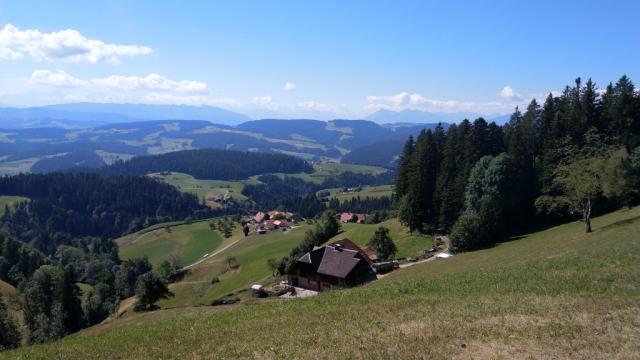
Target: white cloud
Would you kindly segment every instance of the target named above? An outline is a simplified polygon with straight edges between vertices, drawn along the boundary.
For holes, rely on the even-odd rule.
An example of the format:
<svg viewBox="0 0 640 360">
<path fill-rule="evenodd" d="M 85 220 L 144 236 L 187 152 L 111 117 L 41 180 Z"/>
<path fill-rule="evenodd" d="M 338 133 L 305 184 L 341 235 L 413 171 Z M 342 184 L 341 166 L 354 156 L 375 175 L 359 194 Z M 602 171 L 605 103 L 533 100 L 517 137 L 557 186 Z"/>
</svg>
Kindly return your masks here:
<svg viewBox="0 0 640 360">
<path fill-rule="evenodd" d="M 14 51 L 9 48 L 5 47 L 0 47 L 0 58 L 8 60 L 16 60 L 21 58 L 24 56 L 20 53 Z"/>
<path fill-rule="evenodd" d="M 251 104 L 256 107 L 258 108 L 267 109 L 272 111 L 276 111 L 280 108 L 279 104 L 273 100 L 273 99 L 270 95 L 267 95 L 263 96 L 256 96 L 251 99 Z"/>
<path fill-rule="evenodd" d="M 402 92 L 398 94 L 387 96 L 379 96 L 373 95 L 366 98 L 368 103 L 365 108 L 373 111 L 381 109 L 386 109 L 398 111 L 411 109 L 416 110 L 438 109 L 438 111 L 449 110 L 454 110 L 458 105 L 457 101 L 448 100 L 446 101 L 429 99 L 422 95 L 414 93 L 412 94 L 408 92 Z"/>
<path fill-rule="evenodd" d="M 113 75 L 101 78 L 83 79 L 77 78 L 62 70 L 35 70 L 27 80 L 31 92 L 43 94 L 48 103 L 55 102 L 84 101 L 111 102 L 152 103 L 165 104 L 206 105 L 215 106 L 236 107 L 241 106 L 239 102 L 229 98 L 214 96 L 206 83 L 193 80 L 186 80 L 176 81 L 159 74 L 153 73 L 146 76 L 131 76 Z"/>
<path fill-rule="evenodd" d="M 499 96 L 509 99 L 519 99 L 521 98 L 521 94 L 517 93 L 511 86 L 507 85 L 500 91 Z"/>
<path fill-rule="evenodd" d="M 62 70 L 57 70 L 53 72 L 46 70 L 34 70 L 30 78 L 29 79 L 29 83 L 39 85 L 49 86 L 56 87 L 69 87 L 82 86 L 87 84 L 87 82 L 80 79 L 74 77 Z"/>
<path fill-rule="evenodd" d="M 324 103 L 319 102 L 315 100 L 306 100 L 308 101 L 303 101 L 298 103 L 297 106 L 300 108 L 304 109 L 306 111 L 316 111 L 327 112 L 334 111 L 335 107 L 332 106 Z"/>
<path fill-rule="evenodd" d="M 198 106 L 203 105 L 229 107 L 236 107 L 240 106 L 240 103 L 234 99 L 228 98 L 221 98 L 212 96 L 208 94 L 204 95 L 185 95 L 166 93 L 157 93 L 153 92 L 147 94 L 140 98 L 137 98 L 133 101 L 147 103 L 164 104 L 191 105 Z"/>
<path fill-rule="evenodd" d="M 72 62 L 83 62 L 96 63 L 100 61 L 109 61 L 115 63 L 119 62 L 120 57 L 150 54 L 154 50 L 148 46 L 108 44 L 99 40 L 89 39 L 76 30 L 68 29 L 56 32 L 44 33 L 36 29 L 21 30 L 11 24 L 7 24 L 0 31 L 0 58 L 11 60 L 19 59 L 28 54 L 36 62 L 62 60 Z"/>
<path fill-rule="evenodd" d="M 448 100 L 430 99 L 423 95 L 404 91 L 394 95 L 372 95 L 366 97 L 365 111 L 372 112 L 382 109 L 397 111 L 408 110 L 417 110 L 421 111 L 450 113 L 455 112 L 470 112 L 488 115 L 509 113 L 517 106 L 525 106 L 527 102 L 518 94 L 514 92 L 515 96 L 510 97 L 500 101 L 468 101 Z"/>
<path fill-rule="evenodd" d="M 43 85 L 53 87 L 74 87 L 83 86 L 92 90 L 133 92 L 138 91 L 161 91 L 182 93 L 186 94 L 205 93 L 209 91 L 208 85 L 203 82 L 192 80 L 187 80 L 175 81 L 156 73 L 152 73 L 146 76 L 129 76 L 113 75 L 103 78 L 95 78 L 87 80 L 76 78 L 62 70 L 51 71 L 47 70 L 34 70 L 28 82 L 32 84 Z"/>
<path fill-rule="evenodd" d="M 162 75 L 156 73 L 152 73 L 144 77 L 136 76 L 128 76 L 114 75 L 104 78 L 91 79 L 91 83 L 103 88 L 116 89 L 128 91 L 143 90 L 151 90 L 174 91 L 188 93 L 207 92 L 208 88 L 207 84 L 203 82 L 191 80 L 173 81 Z"/>
<path fill-rule="evenodd" d="M 294 83 L 290 82 L 286 82 L 283 88 L 286 91 L 291 91 L 295 90 L 297 86 Z"/>
</svg>

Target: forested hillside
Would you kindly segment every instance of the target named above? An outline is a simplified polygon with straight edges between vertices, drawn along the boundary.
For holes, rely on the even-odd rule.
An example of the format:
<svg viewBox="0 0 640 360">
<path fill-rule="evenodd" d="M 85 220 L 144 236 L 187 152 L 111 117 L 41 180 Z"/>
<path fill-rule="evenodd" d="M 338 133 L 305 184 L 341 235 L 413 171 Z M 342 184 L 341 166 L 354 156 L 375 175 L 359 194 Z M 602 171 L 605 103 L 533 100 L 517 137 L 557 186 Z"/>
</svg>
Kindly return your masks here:
<svg viewBox="0 0 640 360">
<path fill-rule="evenodd" d="M 151 173 L 167 171 L 186 173 L 200 179 L 236 180 L 267 173 L 288 173 L 313 172 L 312 166 L 303 160 L 289 155 L 279 154 L 235 151 L 215 149 L 198 149 L 173 152 L 159 155 L 136 157 L 127 161 L 120 161 L 114 164 L 97 170 L 96 172 L 106 175 L 145 175 Z"/>
<path fill-rule="evenodd" d="M 121 262 L 113 238 L 155 223 L 209 216 L 212 210 L 200 204 L 195 196 L 180 192 L 173 187 L 146 177 L 104 177 L 93 174 L 52 173 L 48 174 L 26 174 L 0 178 L 0 187 L 3 195 L 15 195 L 27 197 L 30 201 L 21 202 L 6 211 L 0 220 L 9 233 L 0 232 L 0 279 L 16 286 L 24 297 L 24 313 L 29 343 L 35 343 L 55 339 L 101 321 L 113 311 L 120 300 L 133 295 L 139 277 L 151 271 L 151 266 L 144 258 Z M 94 287 L 82 294 L 76 285 L 78 281 Z M 5 346 L 16 346 L 12 343 Z"/>
<path fill-rule="evenodd" d="M 354 149 L 354 150 L 342 157 L 342 162 L 346 163 L 370 165 L 376 166 L 391 167 L 396 166 L 396 158 L 401 152 L 404 141 L 402 140 L 392 140 L 383 142 L 375 143 Z"/>
<path fill-rule="evenodd" d="M 573 87 L 567 86 L 560 96 L 549 95 L 541 107 L 534 99 L 524 112 L 516 109 L 508 123 L 501 127 L 480 118 L 472 123 L 466 120 L 457 125 L 451 125 L 446 132 L 441 128 L 421 132 L 415 141 L 410 137 L 399 160 L 395 199 L 402 221 L 413 230 L 432 231 L 450 231 L 454 247 L 461 250 L 481 247 L 498 240 L 507 233 L 518 229 L 582 217 L 589 232 L 591 214 L 638 203 L 640 178 L 640 97 L 629 77 L 623 76 L 617 83 L 608 85 L 602 93 L 590 79 L 584 84 L 579 77 Z"/>
<path fill-rule="evenodd" d="M 39 128 L 0 129 L 0 175 L 15 174 L 26 172 L 45 172 L 65 170 L 71 168 L 96 168 L 136 156 L 159 154 L 177 151 L 199 149 L 213 149 L 287 154 L 314 161 L 338 160 L 351 151 L 367 145 L 394 140 L 403 142 L 409 134 L 417 135 L 422 128 L 433 128 L 436 124 L 398 124 L 382 126 L 369 121 L 359 120 L 335 120 L 331 121 L 307 120 L 259 120 L 246 122 L 235 127 L 197 120 L 168 120 L 154 121 L 150 120 L 109 124 L 93 128 L 69 129 L 55 127 Z M 398 154 L 400 147 L 396 146 L 394 156 Z"/>
</svg>

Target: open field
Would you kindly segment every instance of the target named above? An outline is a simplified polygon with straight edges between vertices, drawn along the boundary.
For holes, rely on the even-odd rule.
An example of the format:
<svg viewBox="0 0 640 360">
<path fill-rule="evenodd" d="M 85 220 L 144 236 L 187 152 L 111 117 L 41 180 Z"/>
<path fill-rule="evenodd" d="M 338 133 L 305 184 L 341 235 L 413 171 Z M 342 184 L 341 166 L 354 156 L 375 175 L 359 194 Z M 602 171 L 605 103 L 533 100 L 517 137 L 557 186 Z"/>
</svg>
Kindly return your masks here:
<svg viewBox="0 0 640 360">
<path fill-rule="evenodd" d="M 251 235 L 247 238 L 243 238 L 235 245 L 224 252 L 207 260 L 193 269 L 182 282 L 171 285 L 171 289 L 177 296 L 162 301 L 158 304 L 163 307 L 169 307 L 208 304 L 213 300 L 230 293 L 247 288 L 254 283 L 272 279 L 270 270 L 267 264 L 268 259 L 279 259 L 284 256 L 303 239 L 305 231 L 309 228 L 309 225 L 302 225 L 286 232 L 273 231 L 263 235 Z M 226 259 L 230 256 L 235 257 L 239 265 L 238 269 L 229 269 Z M 212 285 L 210 280 L 215 276 L 219 277 L 220 282 Z"/>
<path fill-rule="evenodd" d="M 163 320 L 162 312 L 140 315 L 137 322 L 129 327 L 93 332 L 90 336 L 76 335 L 53 343 L 0 353 L 0 358 L 161 358 L 169 355 L 175 358 L 426 358 L 442 359 L 457 358 L 609 358 L 625 359 L 638 358 L 640 348 L 640 207 L 594 218 L 594 233 L 584 235 L 581 223 L 575 222 L 520 237 L 488 249 L 457 255 L 449 259 L 433 261 L 397 271 L 379 281 L 360 288 L 328 292 L 312 298 L 292 301 L 280 301 L 240 307 L 204 315 L 195 314 Z"/>
<path fill-rule="evenodd" d="M 181 265 L 186 266 L 198 260 L 204 255 L 213 251 L 222 243 L 222 236 L 216 231 L 212 231 L 209 227 L 209 221 L 200 221 L 189 224 L 185 224 L 159 228 L 150 231 L 146 230 L 117 239 L 116 242 L 118 244 L 120 257 L 124 259 L 147 256 L 152 265 L 156 267 L 164 260 L 168 259 L 174 254 L 180 254 Z"/>
<path fill-rule="evenodd" d="M 166 175 L 158 174 L 152 174 L 150 175 L 161 179 L 165 182 L 176 187 L 181 191 L 195 194 L 200 199 L 205 199 L 209 204 L 213 204 L 213 199 L 218 196 L 227 194 L 236 200 L 241 201 L 248 199 L 241 193 L 245 185 L 258 183 L 257 176 L 253 176 L 247 179 L 234 181 L 216 180 L 203 180 L 197 179 L 188 174 L 175 172 L 171 172 Z M 314 165 L 314 172 L 309 174 L 305 173 L 289 174 L 276 173 L 281 177 L 286 175 L 300 178 L 308 182 L 320 183 L 328 177 L 337 175 L 343 172 L 349 171 L 359 173 L 379 174 L 388 170 L 379 167 L 363 165 L 332 163 L 321 163 Z M 377 191 L 373 190 L 370 192 L 374 193 Z"/>
<path fill-rule="evenodd" d="M 288 176 L 294 176 L 302 179 L 308 182 L 321 183 L 328 177 L 339 175 L 340 173 L 347 172 L 370 174 L 377 175 L 389 171 L 386 169 L 381 167 L 365 165 L 334 163 L 319 163 L 314 165 L 314 172 L 307 174 L 308 173 L 291 174 Z"/>
<path fill-rule="evenodd" d="M 30 200 L 28 198 L 19 196 L 12 196 L 0 195 L 0 216 L 4 215 L 6 205 L 7 206 L 11 208 L 11 207 L 20 202 L 26 201 Z"/>
<path fill-rule="evenodd" d="M 214 198 L 219 195 L 224 195 L 228 193 L 233 199 L 242 201 L 248 199 L 241 193 L 245 184 L 256 182 L 251 179 L 234 181 L 216 180 L 199 180 L 188 174 L 171 172 L 167 175 L 154 174 L 154 176 L 161 178 L 167 183 L 174 186 L 184 192 L 194 193 L 200 199 L 204 199 L 209 200 Z"/>
<path fill-rule="evenodd" d="M 398 248 L 397 259 L 404 258 L 411 256 L 417 256 L 423 254 L 425 249 L 429 249 L 433 244 L 433 239 L 429 237 L 413 235 L 407 232 L 401 225 L 397 219 L 391 219 L 378 224 L 354 224 L 352 223 L 342 224 L 343 232 L 333 238 L 332 241 L 344 238 L 348 238 L 359 246 L 365 246 L 374 234 L 377 229 L 381 226 L 388 228 L 391 237 Z"/>
<path fill-rule="evenodd" d="M 336 188 L 326 189 L 326 191 L 329 191 L 329 198 L 336 198 L 342 202 L 343 201 L 350 200 L 357 197 L 364 198 L 368 197 L 372 198 L 385 197 L 383 196 L 391 197 L 393 190 L 394 185 L 382 185 L 378 186 L 366 186 L 362 187 L 359 191 L 350 192 L 346 193 L 342 193 L 343 188 Z"/>
</svg>

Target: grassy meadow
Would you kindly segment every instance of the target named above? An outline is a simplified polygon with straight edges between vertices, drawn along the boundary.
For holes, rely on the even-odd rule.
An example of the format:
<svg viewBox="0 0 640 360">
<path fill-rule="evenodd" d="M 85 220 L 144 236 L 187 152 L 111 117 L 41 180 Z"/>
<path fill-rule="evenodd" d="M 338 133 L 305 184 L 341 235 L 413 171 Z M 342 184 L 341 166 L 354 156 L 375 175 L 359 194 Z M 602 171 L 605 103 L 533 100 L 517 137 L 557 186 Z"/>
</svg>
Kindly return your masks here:
<svg viewBox="0 0 640 360">
<path fill-rule="evenodd" d="M 0 195 L 0 215 L 1 217 L 4 213 L 7 206 L 10 208 L 21 202 L 30 200 L 28 198 L 20 196 L 14 196 Z"/>
<path fill-rule="evenodd" d="M 57 342 L 0 353 L 0 358 L 14 359 L 87 358 L 299 358 L 331 359 L 340 358 L 382 358 L 479 359 L 548 358 L 625 359 L 637 358 L 640 351 L 640 207 L 616 212 L 593 219 L 594 233 L 584 234 L 581 223 L 576 222 L 525 235 L 483 250 L 456 255 L 449 259 L 432 261 L 394 272 L 380 281 L 359 288 L 327 292 L 308 299 L 269 302 L 251 306 L 230 307 L 225 310 L 195 313 L 185 309 L 185 316 L 171 315 L 176 309 L 136 315 L 126 327 L 99 326 Z"/>
<path fill-rule="evenodd" d="M 252 234 L 245 238 L 243 237 L 229 249 L 208 259 L 192 269 L 183 281 L 171 285 L 171 291 L 177 295 L 172 298 L 159 302 L 159 306 L 167 308 L 179 306 L 208 305 L 213 300 L 233 292 L 246 289 L 255 283 L 266 283 L 274 280 L 271 276 L 271 271 L 267 264 L 267 259 L 279 259 L 284 256 L 303 239 L 305 231 L 309 228 L 309 225 L 302 225 L 286 232 L 273 231 L 263 235 Z M 230 269 L 226 259 L 231 256 L 235 258 L 239 266 L 235 269 Z M 211 285 L 211 280 L 215 275 L 221 282 Z"/>
<path fill-rule="evenodd" d="M 344 172 L 349 172 L 378 175 L 387 171 L 387 169 L 381 167 L 365 165 L 337 163 L 319 163 L 314 165 L 314 172 L 307 174 L 308 173 L 291 174 L 288 176 L 294 176 L 302 179 L 308 182 L 311 182 L 319 184 L 329 177 L 338 175 Z"/>
<path fill-rule="evenodd" d="M 188 224 L 158 227 L 152 230 L 145 230 L 115 240 L 119 247 L 119 254 L 122 259 L 127 259 L 144 256 L 148 257 L 152 265 L 156 267 L 164 260 L 168 259 L 174 254 L 179 254 L 181 261 L 181 265 L 185 266 L 193 263 L 214 250 L 222 243 L 223 239 L 219 233 L 210 229 L 208 221 L 201 221 Z"/>
<path fill-rule="evenodd" d="M 188 174 L 171 172 L 167 175 L 154 174 L 154 176 L 160 177 L 167 183 L 174 186 L 184 192 L 194 193 L 200 199 L 210 200 L 219 195 L 225 195 L 227 192 L 233 199 L 241 201 L 248 199 L 241 193 L 245 184 L 256 182 L 251 179 L 235 181 L 215 180 L 203 180 L 197 179 Z"/>
<path fill-rule="evenodd" d="M 425 249 L 429 249 L 433 244 L 433 240 L 431 237 L 419 236 L 408 233 L 404 227 L 400 224 L 398 220 L 394 218 L 378 224 L 354 224 L 352 223 L 342 224 L 342 232 L 333 238 L 331 241 L 347 238 L 360 246 L 366 246 L 367 242 L 372 238 L 375 232 L 379 227 L 383 226 L 389 229 L 389 234 L 395 243 L 398 250 L 396 257 L 397 259 L 413 256 L 417 256 L 423 254 Z"/>
<path fill-rule="evenodd" d="M 195 195 L 200 199 L 205 199 L 209 205 L 215 205 L 212 200 L 217 196 L 228 194 L 234 199 L 240 201 L 246 200 L 248 198 L 241 193 L 245 185 L 259 183 L 258 176 L 253 176 L 247 179 L 234 181 L 218 180 L 203 180 L 197 179 L 188 174 L 175 172 L 171 172 L 166 175 L 156 174 L 151 175 L 156 177 L 184 192 L 188 192 Z M 295 176 L 308 182 L 321 183 L 328 177 L 334 176 L 347 171 L 358 173 L 379 174 L 388 171 L 380 167 L 363 165 L 332 163 L 321 163 L 314 165 L 314 172 L 308 173 L 286 174 L 288 176 Z M 390 185 L 379 187 L 367 187 L 372 197 L 379 193 L 381 197 L 388 192 L 390 194 Z M 277 173 L 282 178 L 285 174 Z"/>
<path fill-rule="evenodd" d="M 329 198 L 336 198 L 342 202 L 345 201 L 350 200 L 357 197 L 364 198 L 368 197 L 373 198 L 383 197 L 386 196 L 391 197 L 393 190 L 394 185 L 381 185 L 377 186 L 364 186 L 361 190 L 347 193 L 342 193 L 342 188 L 336 188 L 326 189 L 326 191 L 329 191 Z"/>
</svg>

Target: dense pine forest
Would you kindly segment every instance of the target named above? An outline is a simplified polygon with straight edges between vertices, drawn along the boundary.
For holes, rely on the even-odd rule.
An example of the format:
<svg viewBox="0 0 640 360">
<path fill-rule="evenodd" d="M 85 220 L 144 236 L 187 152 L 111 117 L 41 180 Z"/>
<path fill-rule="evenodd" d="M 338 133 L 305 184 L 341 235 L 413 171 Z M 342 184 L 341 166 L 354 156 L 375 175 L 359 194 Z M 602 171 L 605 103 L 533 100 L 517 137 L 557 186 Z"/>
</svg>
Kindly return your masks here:
<svg viewBox="0 0 640 360">
<path fill-rule="evenodd" d="M 130 177 L 126 176 L 104 177 L 93 174 L 52 173 L 48 174 L 27 174 L 0 178 L 0 187 L 4 195 L 17 195 L 30 198 L 11 209 L 6 209 L 1 221 L 7 232 L 0 233 L 0 279 L 17 287 L 24 296 L 24 312 L 30 342 L 36 343 L 60 337 L 101 321 L 113 312 L 119 300 L 133 295 L 138 277 L 152 270 L 151 265 L 144 259 L 124 261 L 119 260 L 117 247 L 112 239 L 159 222 L 211 216 L 211 210 L 200 204 L 196 196 L 179 192 L 176 188 L 145 177 Z M 85 299 L 81 302 L 77 282 L 93 285 L 93 289 L 84 295 Z"/>
<path fill-rule="evenodd" d="M 573 86 L 567 86 L 560 96 L 549 95 L 542 106 L 533 99 L 524 112 L 517 108 L 508 123 L 502 126 L 479 119 L 453 124 L 445 131 L 442 127 L 421 132 L 415 140 L 409 137 L 400 156 L 394 198 L 401 221 L 413 231 L 450 232 L 454 248 L 460 250 L 482 247 L 500 240 L 507 234 L 537 225 L 547 225 L 581 217 L 585 224 L 585 230 L 590 231 L 591 214 L 638 203 L 640 178 L 640 97 L 629 77 L 623 76 L 614 84 L 610 84 L 601 92 L 590 79 L 584 84 L 579 77 Z"/>
<path fill-rule="evenodd" d="M 247 152 L 213 149 L 201 149 L 172 152 L 159 155 L 135 157 L 127 161 L 121 161 L 106 167 L 96 170 L 99 174 L 108 175 L 144 175 L 157 172 L 168 171 L 187 173 L 199 179 L 236 180 L 267 173 L 289 173 L 312 172 L 313 167 L 303 160 L 289 155 L 258 152 Z"/>
</svg>

